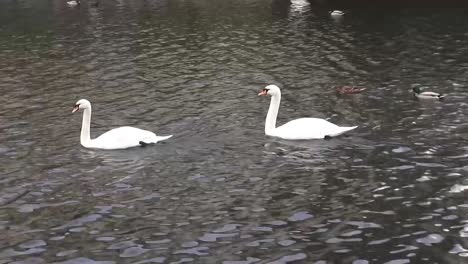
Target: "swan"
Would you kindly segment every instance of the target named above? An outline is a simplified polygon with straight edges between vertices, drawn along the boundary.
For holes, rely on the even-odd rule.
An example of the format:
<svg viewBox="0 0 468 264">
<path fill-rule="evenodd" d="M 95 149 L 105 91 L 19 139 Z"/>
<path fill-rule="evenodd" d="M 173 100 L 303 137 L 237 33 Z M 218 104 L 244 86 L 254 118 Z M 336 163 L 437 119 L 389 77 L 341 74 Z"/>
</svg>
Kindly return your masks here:
<svg viewBox="0 0 468 264">
<path fill-rule="evenodd" d="M 71 6 L 75 6 L 80 5 L 80 0 L 73 0 L 65 2 L 67 3 L 67 5 Z"/>
<path fill-rule="evenodd" d="M 340 135 L 356 128 L 358 126 L 348 127 L 341 127 L 334 124 L 323 119 L 315 118 L 302 118 L 293 120 L 281 126 L 276 127 L 276 123 L 281 97 L 281 92 L 279 87 L 275 85 L 268 85 L 257 95 L 262 96 L 268 95 L 272 96 L 269 109 L 266 117 L 265 126 L 265 134 L 269 136 L 277 137 L 289 140 L 326 139 Z"/>
<path fill-rule="evenodd" d="M 345 13 L 339 10 L 333 10 L 335 11 L 331 11 L 329 12 L 331 16 L 343 16 Z"/>
<path fill-rule="evenodd" d="M 427 91 L 421 91 L 421 88 L 418 86 L 414 87 L 413 88 L 413 92 L 414 96 L 420 99 L 434 99 L 441 100 L 446 96 L 444 95 L 439 93 Z"/>
<path fill-rule="evenodd" d="M 86 148 L 107 149 L 123 149 L 138 146 L 145 146 L 149 144 L 153 144 L 171 137 L 173 135 L 165 136 L 158 136 L 154 133 L 149 131 L 127 126 L 116 128 L 109 131 L 94 139 L 90 138 L 91 107 L 91 103 L 85 99 L 80 99 L 75 105 L 72 111 L 74 113 L 79 110 L 84 110 L 80 140 L 81 145 Z"/>
</svg>

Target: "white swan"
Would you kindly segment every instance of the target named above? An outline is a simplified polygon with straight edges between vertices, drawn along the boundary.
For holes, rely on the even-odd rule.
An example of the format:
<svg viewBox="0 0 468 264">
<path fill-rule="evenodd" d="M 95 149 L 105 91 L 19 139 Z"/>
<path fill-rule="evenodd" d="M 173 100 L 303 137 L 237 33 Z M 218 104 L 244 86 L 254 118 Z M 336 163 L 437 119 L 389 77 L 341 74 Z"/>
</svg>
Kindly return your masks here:
<svg viewBox="0 0 468 264">
<path fill-rule="evenodd" d="M 72 0 L 70 1 L 65 2 L 68 3 L 66 4 L 72 7 L 79 5 L 80 5 L 80 0 Z"/>
<path fill-rule="evenodd" d="M 333 10 L 335 11 L 330 11 L 330 15 L 333 16 L 343 16 L 345 13 L 339 10 Z"/>
<path fill-rule="evenodd" d="M 275 85 L 268 85 L 257 95 L 262 96 L 268 95 L 272 96 L 268 112 L 265 123 L 265 135 L 277 137 L 289 140 L 291 140 L 325 139 L 343 134 L 343 133 L 354 129 L 358 126 L 348 127 L 340 127 L 323 119 L 315 118 L 302 118 L 291 121 L 281 126 L 276 127 L 276 123 L 281 97 L 281 92 L 279 87 Z"/>
<path fill-rule="evenodd" d="M 113 129 L 94 139 L 90 138 L 91 107 L 91 103 L 87 99 L 82 99 L 77 101 L 71 113 L 73 113 L 81 109 L 84 109 L 80 141 L 81 145 L 86 148 L 109 149 L 123 149 L 138 146 L 145 146 L 148 144 L 153 144 L 171 137 L 173 135 L 165 136 L 158 136 L 154 133 L 149 131 L 127 126 Z"/>
</svg>

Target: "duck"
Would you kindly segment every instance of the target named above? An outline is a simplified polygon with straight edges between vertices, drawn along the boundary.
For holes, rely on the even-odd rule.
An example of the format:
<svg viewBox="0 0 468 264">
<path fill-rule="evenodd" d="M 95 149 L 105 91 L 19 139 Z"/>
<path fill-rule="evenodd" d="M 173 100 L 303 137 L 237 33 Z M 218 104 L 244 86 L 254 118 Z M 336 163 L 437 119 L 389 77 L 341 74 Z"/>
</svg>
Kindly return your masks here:
<svg viewBox="0 0 468 264">
<path fill-rule="evenodd" d="M 329 12 L 331 16 L 343 16 L 345 13 L 342 11 L 338 10 L 334 10 Z"/>
<path fill-rule="evenodd" d="M 75 6 L 80 5 L 80 0 L 71 0 L 66 2 L 68 6 L 74 7 Z"/>
<path fill-rule="evenodd" d="M 416 98 L 421 99 L 430 99 L 441 100 L 446 96 L 444 95 L 439 93 L 427 91 L 422 91 L 420 86 L 416 86 L 414 87 L 413 88 L 413 94 Z"/>
<path fill-rule="evenodd" d="M 283 125 L 276 128 L 276 122 L 281 99 L 281 91 L 279 87 L 275 85 L 267 85 L 257 96 L 271 96 L 270 106 L 265 121 L 265 134 L 268 136 L 276 137 L 288 140 L 299 140 L 322 139 L 329 139 L 340 135 L 357 128 L 357 126 L 345 127 L 341 127 L 330 122 L 324 119 L 316 118 L 301 118 L 290 121 Z"/>
<path fill-rule="evenodd" d="M 336 91 L 341 94 L 354 94 L 362 92 L 368 89 L 363 87 L 349 86 L 341 86 L 336 88 Z"/>
<path fill-rule="evenodd" d="M 72 113 L 83 110 L 82 128 L 81 129 L 80 142 L 82 146 L 86 148 L 111 150 L 118 149 L 124 149 L 139 146 L 143 147 L 171 138 L 173 135 L 163 136 L 158 136 L 153 132 L 133 127 L 127 126 L 116 128 L 108 131 L 94 139 L 90 139 L 90 130 L 91 114 L 92 110 L 90 101 L 83 99 L 79 99 L 73 107 Z"/>
</svg>

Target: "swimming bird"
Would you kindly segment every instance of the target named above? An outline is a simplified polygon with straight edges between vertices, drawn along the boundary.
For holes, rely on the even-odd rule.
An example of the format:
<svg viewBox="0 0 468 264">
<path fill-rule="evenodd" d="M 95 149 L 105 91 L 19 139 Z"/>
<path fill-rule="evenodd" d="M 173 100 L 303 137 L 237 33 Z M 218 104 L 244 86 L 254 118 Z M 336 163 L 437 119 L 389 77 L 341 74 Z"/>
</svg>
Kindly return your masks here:
<svg viewBox="0 0 468 264">
<path fill-rule="evenodd" d="M 289 140 L 326 139 L 340 135 L 356 128 L 358 126 L 346 127 L 340 127 L 326 120 L 317 118 L 301 118 L 293 120 L 281 126 L 276 127 L 276 123 L 281 97 L 281 92 L 279 87 L 275 85 L 268 85 L 257 95 L 264 96 L 268 95 L 271 96 L 270 106 L 266 117 L 265 126 L 265 134 L 269 136 L 277 137 Z"/>
<path fill-rule="evenodd" d="M 339 10 L 333 10 L 335 11 L 331 11 L 329 12 L 331 16 L 343 16 L 345 13 Z"/>
<path fill-rule="evenodd" d="M 68 6 L 74 7 L 75 6 L 80 5 L 80 0 L 71 0 L 66 2 Z"/>
<path fill-rule="evenodd" d="M 91 103 L 85 99 L 81 99 L 75 103 L 72 113 L 82 109 L 84 111 L 80 138 L 81 145 L 86 148 L 107 149 L 107 150 L 114 149 L 123 149 L 138 146 L 144 146 L 157 143 L 159 141 L 165 140 L 173 136 L 172 135 L 166 136 L 158 136 L 154 133 L 149 131 L 127 126 L 116 128 L 109 131 L 94 139 L 90 138 L 91 107 Z"/>
<path fill-rule="evenodd" d="M 413 87 L 413 95 L 419 99 L 432 99 L 441 100 L 446 96 L 444 95 L 439 93 L 427 91 L 421 91 L 421 87 L 420 86 L 417 86 Z"/>
<path fill-rule="evenodd" d="M 363 87 L 349 86 L 341 86 L 336 88 L 336 91 L 341 94 L 354 94 L 362 92 L 368 89 Z"/>
</svg>

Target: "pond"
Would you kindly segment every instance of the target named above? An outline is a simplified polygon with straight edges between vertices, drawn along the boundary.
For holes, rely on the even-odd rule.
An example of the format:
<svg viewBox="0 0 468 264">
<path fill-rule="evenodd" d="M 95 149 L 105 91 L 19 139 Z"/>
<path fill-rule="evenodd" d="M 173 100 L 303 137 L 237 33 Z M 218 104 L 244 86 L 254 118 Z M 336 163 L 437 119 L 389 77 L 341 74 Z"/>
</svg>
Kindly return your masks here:
<svg viewBox="0 0 468 264">
<path fill-rule="evenodd" d="M 329 17 L 329 8 L 304 1 L 288 2 L 260 0 L 219 1 L 213 0 L 99 0 L 99 6 L 91 0 L 73 8 L 58 0 L 0 0 L 0 157 L 0 263 L 212 263 L 235 264 L 260 263 L 464 263 L 468 256 L 468 126 L 468 17 L 463 9 L 398 9 L 389 10 L 350 9 L 340 18 Z M 264 136 L 264 125 L 270 98 L 256 96 L 268 83 L 281 86 L 283 96 L 278 119 L 279 124 L 301 117 L 319 117 L 344 126 L 358 125 L 357 129 L 331 140 L 288 141 Z M 93 138 L 114 127 L 129 125 L 174 137 L 153 146 L 113 151 L 86 149 L 80 145 L 81 113 L 71 113 L 74 103 L 83 97 L 93 104 L 91 131 Z M 411 88 L 417 85 L 448 95 L 443 101 L 414 100 Z M 335 88 L 346 85 L 368 88 L 360 94 L 338 95 Z"/>
</svg>

